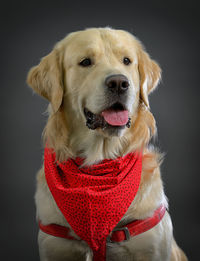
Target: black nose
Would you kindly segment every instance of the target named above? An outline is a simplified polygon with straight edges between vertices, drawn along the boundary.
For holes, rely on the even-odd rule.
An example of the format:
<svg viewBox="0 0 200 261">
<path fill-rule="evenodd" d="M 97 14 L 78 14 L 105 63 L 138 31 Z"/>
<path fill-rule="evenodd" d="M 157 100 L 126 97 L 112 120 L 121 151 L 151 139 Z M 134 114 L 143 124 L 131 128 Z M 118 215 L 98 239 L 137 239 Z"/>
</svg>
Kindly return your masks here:
<svg viewBox="0 0 200 261">
<path fill-rule="evenodd" d="M 119 75 L 121 74 L 117 75 L 112 75 L 107 77 L 105 81 L 105 85 L 109 88 L 110 91 L 117 93 L 123 93 L 128 90 L 129 86 L 129 82 L 127 77 L 123 75 Z"/>
</svg>

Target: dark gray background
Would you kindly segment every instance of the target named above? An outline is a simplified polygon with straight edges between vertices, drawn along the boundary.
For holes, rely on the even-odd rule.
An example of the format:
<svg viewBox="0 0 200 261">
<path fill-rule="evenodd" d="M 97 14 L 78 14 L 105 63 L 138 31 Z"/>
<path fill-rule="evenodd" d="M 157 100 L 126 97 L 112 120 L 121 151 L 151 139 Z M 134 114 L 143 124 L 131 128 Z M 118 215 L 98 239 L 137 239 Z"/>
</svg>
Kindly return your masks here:
<svg viewBox="0 0 200 261">
<path fill-rule="evenodd" d="M 158 144 L 162 151 L 166 152 L 166 157 L 162 167 L 162 174 L 166 193 L 169 199 L 170 211 L 173 220 L 175 237 L 178 243 L 186 252 L 190 260 L 200 260 L 199 249 L 200 218 L 199 207 L 199 186 L 200 178 L 199 167 L 200 163 L 199 154 L 199 96 L 200 92 L 199 83 L 199 32 L 198 24 L 199 16 L 197 2 L 193 1 L 124 1 L 73 1 L 8 1 L 1 5 L 1 79 L 0 93 L 1 117 L 1 158 L 0 197 L 1 201 L 0 214 L 0 260 L 7 260 L 34 261 L 39 260 L 37 246 L 37 225 L 35 221 L 35 208 L 33 199 L 35 188 L 35 175 L 42 162 L 42 155 L 41 134 L 45 124 L 46 118 L 43 114 L 48 103 L 32 93 L 26 84 L 26 76 L 30 67 L 38 63 L 40 58 L 48 53 L 56 42 L 61 39 L 69 32 L 89 27 L 110 26 L 127 30 L 133 33 L 143 42 L 151 56 L 160 63 L 163 71 L 163 80 L 158 89 L 150 98 L 151 107 L 157 121 L 159 140 Z"/>
</svg>

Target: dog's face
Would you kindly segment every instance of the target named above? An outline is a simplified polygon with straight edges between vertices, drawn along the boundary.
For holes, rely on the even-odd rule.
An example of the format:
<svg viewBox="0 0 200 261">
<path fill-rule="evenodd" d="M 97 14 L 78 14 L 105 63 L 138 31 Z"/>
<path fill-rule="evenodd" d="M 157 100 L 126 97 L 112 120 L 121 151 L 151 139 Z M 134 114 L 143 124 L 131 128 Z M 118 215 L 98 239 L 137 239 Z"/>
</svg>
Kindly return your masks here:
<svg viewBox="0 0 200 261">
<path fill-rule="evenodd" d="M 95 131 L 104 136 L 122 136 L 127 128 L 132 124 L 131 120 L 137 112 L 138 106 L 142 100 L 148 107 L 148 95 L 156 86 L 160 76 L 160 69 L 158 65 L 150 59 L 147 53 L 143 51 L 141 44 L 130 34 L 124 31 L 116 30 L 107 28 L 103 29 L 90 29 L 83 31 L 73 33 L 57 44 L 53 51 L 41 61 L 41 63 L 30 71 L 28 79 L 28 83 L 33 87 L 36 92 L 45 97 L 51 102 L 54 113 L 62 106 L 63 106 L 69 125 L 75 126 L 78 123 L 79 128 L 88 128 L 88 131 Z"/>
<path fill-rule="evenodd" d="M 65 76 L 65 87 L 72 102 L 71 105 L 74 111 L 82 117 L 89 128 L 100 132 L 105 135 L 121 135 L 125 128 L 130 126 L 130 120 L 131 116 L 135 111 L 138 105 L 139 97 L 139 83 L 138 60 L 133 38 L 126 33 L 113 31 L 114 30 L 90 30 L 75 34 L 72 38 L 65 52 L 64 58 Z"/>
</svg>

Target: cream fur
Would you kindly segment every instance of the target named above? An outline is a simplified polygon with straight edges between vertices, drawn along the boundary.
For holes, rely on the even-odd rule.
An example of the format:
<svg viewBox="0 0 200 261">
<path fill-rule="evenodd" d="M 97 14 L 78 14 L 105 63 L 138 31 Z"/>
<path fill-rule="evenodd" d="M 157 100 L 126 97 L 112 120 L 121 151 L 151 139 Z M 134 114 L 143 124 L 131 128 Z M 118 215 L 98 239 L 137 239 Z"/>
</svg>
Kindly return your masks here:
<svg viewBox="0 0 200 261">
<path fill-rule="evenodd" d="M 161 72 L 160 68 L 156 62 L 150 59 L 149 55 L 145 52 L 140 42 L 130 34 L 124 31 L 107 28 L 94 28 L 83 31 L 72 33 L 58 43 L 50 54 L 42 59 L 41 63 L 30 70 L 27 82 L 36 92 L 49 100 L 49 117 L 44 132 L 44 142 L 49 144 L 55 150 L 57 157 L 60 161 L 65 160 L 69 157 L 85 157 L 84 165 L 90 165 L 98 162 L 106 158 L 115 158 L 143 148 L 143 165 L 141 182 L 138 193 L 125 215 L 117 226 L 125 225 L 129 221 L 149 217 L 161 203 L 168 207 L 167 199 L 164 193 L 159 169 L 162 159 L 162 155 L 152 147 L 148 145 L 151 138 L 157 132 L 154 117 L 150 111 L 148 97 L 149 93 L 155 89 L 159 81 Z M 171 220 L 167 211 L 162 221 L 153 229 L 119 244 L 107 244 L 107 260 L 165 261 L 188 260 L 175 243 L 173 236 Z M 100 113 L 109 102 L 105 92 L 104 79 L 111 74 L 123 74 L 130 80 L 130 87 L 128 93 L 127 107 L 132 121 L 131 128 L 121 131 L 118 135 L 112 136 L 105 130 L 98 129 L 94 131 L 88 129 L 85 125 L 85 118 L 83 112 L 85 106 L 95 113 Z M 38 236 L 41 261 L 92 260 L 92 251 L 84 241 L 74 241 L 53 237 L 40 231 Z M 57 206 L 47 186 L 43 167 L 37 174 L 37 189 L 35 197 L 37 209 L 37 217 L 44 224 L 54 223 L 70 227 Z M 88 57 L 92 58 L 93 64 L 90 68 L 82 68 L 78 65 L 81 60 Z M 123 57 L 129 57 L 133 63 L 126 67 L 122 62 Z M 77 237 L 72 230 L 72 236 Z"/>
</svg>

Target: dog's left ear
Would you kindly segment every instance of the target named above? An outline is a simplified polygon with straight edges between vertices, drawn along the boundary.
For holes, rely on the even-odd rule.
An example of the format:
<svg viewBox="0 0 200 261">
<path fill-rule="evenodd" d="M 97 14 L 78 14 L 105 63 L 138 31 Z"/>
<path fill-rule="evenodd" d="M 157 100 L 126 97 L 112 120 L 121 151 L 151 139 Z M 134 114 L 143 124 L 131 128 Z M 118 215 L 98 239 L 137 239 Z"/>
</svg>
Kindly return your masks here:
<svg viewBox="0 0 200 261">
<path fill-rule="evenodd" d="M 161 77 L 161 69 L 157 63 L 151 59 L 147 53 L 144 50 L 140 49 L 138 57 L 138 66 L 140 77 L 140 97 L 143 101 L 146 106 L 149 107 L 149 103 L 148 96 L 156 87 L 158 84 Z"/>
<path fill-rule="evenodd" d="M 51 102 L 52 108 L 54 112 L 57 112 L 62 104 L 63 94 L 62 67 L 60 59 L 61 59 L 59 53 L 55 48 L 51 53 L 43 58 L 39 64 L 31 69 L 28 74 L 27 81 L 28 85 L 32 87 L 35 92 L 40 95 L 47 99 Z"/>
</svg>

